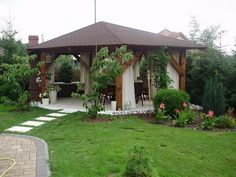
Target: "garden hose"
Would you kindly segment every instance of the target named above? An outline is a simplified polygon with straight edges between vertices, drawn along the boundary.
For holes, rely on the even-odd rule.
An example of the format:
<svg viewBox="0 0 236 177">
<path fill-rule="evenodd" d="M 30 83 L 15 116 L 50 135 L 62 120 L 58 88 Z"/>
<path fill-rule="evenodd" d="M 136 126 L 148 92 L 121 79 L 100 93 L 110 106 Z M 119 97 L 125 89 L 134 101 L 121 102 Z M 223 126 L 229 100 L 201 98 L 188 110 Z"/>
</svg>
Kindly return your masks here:
<svg viewBox="0 0 236 177">
<path fill-rule="evenodd" d="M 11 166 L 7 169 L 1 174 L 0 173 L 0 177 L 2 177 L 8 172 L 15 166 L 16 162 L 14 159 L 8 158 L 0 158 L 0 162 L 1 161 L 5 160 L 3 161 L 7 160 L 5 161 L 11 161 L 12 162 Z"/>
</svg>

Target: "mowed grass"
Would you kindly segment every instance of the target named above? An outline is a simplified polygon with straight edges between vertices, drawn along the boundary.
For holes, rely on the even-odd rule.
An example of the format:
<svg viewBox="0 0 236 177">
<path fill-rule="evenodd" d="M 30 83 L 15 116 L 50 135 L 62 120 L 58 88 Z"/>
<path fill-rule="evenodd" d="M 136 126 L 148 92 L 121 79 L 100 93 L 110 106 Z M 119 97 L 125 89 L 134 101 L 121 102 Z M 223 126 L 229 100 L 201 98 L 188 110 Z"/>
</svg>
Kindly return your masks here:
<svg viewBox="0 0 236 177">
<path fill-rule="evenodd" d="M 4 130 L 9 128 L 13 126 L 20 125 L 18 124 L 25 122 L 23 121 L 32 120 L 35 118 L 39 116 L 44 116 L 50 112 L 52 112 L 51 111 L 44 109 L 37 108 L 32 106 L 29 112 L 22 112 L 16 111 L 16 108 L 12 106 L 1 105 L 0 103 L 0 133 L 4 131 Z"/>
<path fill-rule="evenodd" d="M 49 144 L 50 166 L 52 173 L 52 177 L 120 177 L 124 171 L 130 149 L 135 145 L 144 146 L 151 160 L 153 169 L 158 172 L 160 177 L 236 177 L 236 132 L 216 132 L 196 131 L 191 129 L 181 128 L 174 128 L 158 125 L 148 123 L 136 117 L 128 116 L 130 118 L 114 120 L 110 122 L 99 122 L 95 123 L 83 121 L 85 114 L 81 113 L 74 113 L 62 118 L 60 118 L 30 132 L 29 134 L 42 138 Z"/>
</svg>

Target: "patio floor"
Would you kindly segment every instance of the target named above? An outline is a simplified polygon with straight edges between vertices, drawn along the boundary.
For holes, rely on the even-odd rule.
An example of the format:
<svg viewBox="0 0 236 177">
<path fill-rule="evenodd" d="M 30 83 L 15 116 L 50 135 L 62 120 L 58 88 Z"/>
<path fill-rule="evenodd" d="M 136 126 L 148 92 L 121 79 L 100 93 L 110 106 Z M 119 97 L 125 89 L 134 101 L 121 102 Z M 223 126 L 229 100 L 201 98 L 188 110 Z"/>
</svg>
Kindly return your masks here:
<svg viewBox="0 0 236 177">
<path fill-rule="evenodd" d="M 84 112 L 87 110 L 83 107 L 83 104 L 81 100 L 74 98 L 58 98 L 56 103 L 54 104 L 44 105 L 40 104 L 37 106 L 44 108 L 54 110 L 56 110 L 63 109 L 64 111 L 71 112 L 79 111 Z M 141 101 L 138 102 L 135 109 L 119 111 L 115 111 L 111 109 L 111 104 L 108 100 L 105 105 L 105 111 L 99 112 L 102 114 L 118 114 L 125 113 L 125 114 L 138 112 L 142 113 L 146 112 L 151 111 L 153 110 L 152 103 L 153 102 L 149 103 L 149 101 L 144 101 L 143 104 L 144 104 L 142 107 Z"/>
</svg>

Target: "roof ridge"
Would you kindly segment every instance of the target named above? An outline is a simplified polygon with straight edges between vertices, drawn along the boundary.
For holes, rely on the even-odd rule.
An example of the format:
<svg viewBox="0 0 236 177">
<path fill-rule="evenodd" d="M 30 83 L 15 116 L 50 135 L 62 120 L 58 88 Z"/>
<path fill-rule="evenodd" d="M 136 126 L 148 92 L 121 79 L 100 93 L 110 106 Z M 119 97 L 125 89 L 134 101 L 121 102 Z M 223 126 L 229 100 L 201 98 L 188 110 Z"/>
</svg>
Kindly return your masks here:
<svg viewBox="0 0 236 177">
<path fill-rule="evenodd" d="M 102 21 L 98 23 L 101 23 L 114 37 L 121 43 L 123 43 L 123 42 L 112 30 L 108 29 L 110 28 L 106 25 L 109 23 Z M 109 24 L 113 25 L 115 24 L 110 23 Z"/>
</svg>

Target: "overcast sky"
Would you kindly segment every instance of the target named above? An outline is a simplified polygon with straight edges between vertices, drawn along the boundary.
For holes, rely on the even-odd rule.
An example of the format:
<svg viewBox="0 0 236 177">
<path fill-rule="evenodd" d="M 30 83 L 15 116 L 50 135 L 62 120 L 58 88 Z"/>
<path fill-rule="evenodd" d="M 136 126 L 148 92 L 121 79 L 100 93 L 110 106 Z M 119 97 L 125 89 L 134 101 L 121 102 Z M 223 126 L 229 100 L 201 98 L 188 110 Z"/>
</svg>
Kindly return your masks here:
<svg viewBox="0 0 236 177">
<path fill-rule="evenodd" d="M 236 31 L 236 25 L 235 21 L 236 15 L 236 0 L 153 0 L 97 0 L 97 21 L 104 21 L 126 26 L 157 33 L 166 28 L 172 31 L 182 32 L 188 36 L 190 16 L 195 16 L 203 29 L 211 25 L 221 25 L 221 30 L 227 30 L 227 32 L 222 38 L 222 44 L 227 47 L 228 52 L 232 48 L 235 43 Z M 81 28 L 94 23 L 94 0 L 0 0 L 0 17 L 7 19 L 9 16 L 9 10 L 12 19 L 14 19 L 14 28 L 19 32 L 17 38 L 22 39 L 23 43 L 28 41 L 28 35 L 35 35 L 44 36 L 44 40 L 48 40 L 61 35 Z M 0 26 L 4 26 L 4 21 L 0 18 Z"/>
</svg>

